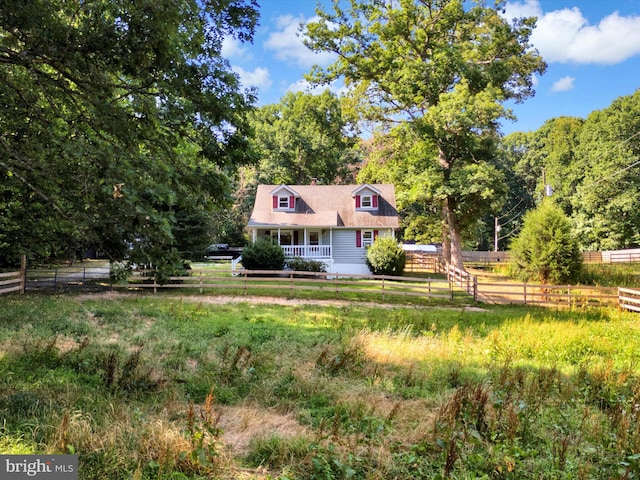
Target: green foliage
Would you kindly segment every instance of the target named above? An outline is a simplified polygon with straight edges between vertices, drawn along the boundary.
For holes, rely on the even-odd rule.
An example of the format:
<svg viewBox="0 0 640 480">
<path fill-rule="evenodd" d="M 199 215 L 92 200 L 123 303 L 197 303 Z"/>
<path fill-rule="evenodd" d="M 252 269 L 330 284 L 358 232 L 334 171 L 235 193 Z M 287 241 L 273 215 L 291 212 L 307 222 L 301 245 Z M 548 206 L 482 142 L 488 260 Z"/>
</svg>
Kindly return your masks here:
<svg viewBox="0 0 640 480">
<path fill-rule="evenodd" d="M 582 267 L 582 256 L 577 242 L 573 234 L 569 220 L 558 207 L 550 201 L 545 201 L 535 210 L 529 212 L 525 215 L 523 227 L 520 233 L 511 244 L 511 257 L 516 275 L 525 280 L 534 280 L 546 283 L 560 284 L 569 282 L 578 278 Z"/>
<path fill-rule="evenodd" d="M 374 275 L 400 275 L 403 273 L 406 261 L 406 253 L 394 238 L 390 237 L 378 237 L 371 246 L 367 249 L 366 256 L 366 264 Z"/>
<path fill-rule="evenodd" d="M 352 124 L 342 111 L 339 98 L 327 89 L 320 96 L 301 92 L 286 94 L 279 103 L 265 106 L 255 111 L 252 118 L 252 124 L 255 130 L 254 148 L 260 157 L 258 166 L 256 170 L 258 182 L 270 184 L 308 184 L 314 177 L 320 184 L 332 184 L 339 178 L 345 178 L 348 174 L 348 164 L 354 159 L 352 150 L 356 139 L 354 133 L 348 134 Z"/>
<path fill-rule="evenodd" d="M 334 1 L 334 13 L 318 10 L 319 20 L 308 24 L 306 44 L 314 51 L 337 53 L 336 61 L 325 69 L 315 68 L 309 76 L 312 81 L 323 84 L 343 76 L 352 87 L 348 91 L 345 106 L 365 119 L 392 125 L 404 117 L 407 128 L 418 140 L 418 145 L 427 145 L 426 155 L 420 158 L 432 175 L 436 198 L 444 219 L 443 251 L 448 260 L 462 269 L 462 233 L 465 223 L 499 205 L 501 198 L 493 178 L 499 172 L 493 167 L 499 119 L 512 116 L 502 103 L 509 100 L 522 101 L 533 94 L 533 75 L 546 71 L 546 65 L 536 51 L 529 48 L 529 38 L 535 23 L 534 18 L 522 19 L 511 23 L 499 15 L 499 7 L 490 7 L 484 2 L 470 3 L 459 0 L 444 2 L 434 1 L 378 2 L 355 0 L 344 10 Z"/>
<path fill-rule="evenodd" d="M 117 283 L 126 281 L 131 272 L 131 266 L 129 263 L 121 262 L 110 262 L 110 278 L 111 282 Z"/>
<path fill-rule="evenodd" d="M 261 239 L 253 243 L 244 247 L 242 253 L 242 263 L 245 268 L 249 270 L 283 270 L 285 262 L 284 252 L 281 247 L 270 239 Z"/>
<path fill-rule="evenodd" d="M 28 253 L 30 263 L 65 256 L 71 259 L 91 245 L 107 254 L 110 259 L 123 260 L 128 244 L 144 237 L 148 245 L 173 247 L 185 252 L 197 251 L 197 245 L 189 244 L 201 235 L 188 238 L 216 204 L 223 204 L 229 187 L 227 179 L 235 165 L 251 161 L 246 114 L 255 98 L 250 92 L 243 92 L 237 78 L 221 53 L 223 38 L 229 36 L 247 42 L 252 36 L 258 13 L 255 1 L 211 2 L 159 0 L 132 3 L 59 0 L 34 0 L 27 4 L 18 0 L 7 0 L 0 11 L 0 48 L 4 55 L 0 71 L 0 97 L 7 106 L 0 113 L 0 219 L 0 260 L 15 263 L 21 253 Z"/>
<path fill-rule="evenodd" d="M 285 263 L 287 268 L 295 271 L 312 272 L 326 272 L 326 265 L 324 262 L 315 260 L 302 258 L 298 257 L 287 259 Z"/>
</svg>

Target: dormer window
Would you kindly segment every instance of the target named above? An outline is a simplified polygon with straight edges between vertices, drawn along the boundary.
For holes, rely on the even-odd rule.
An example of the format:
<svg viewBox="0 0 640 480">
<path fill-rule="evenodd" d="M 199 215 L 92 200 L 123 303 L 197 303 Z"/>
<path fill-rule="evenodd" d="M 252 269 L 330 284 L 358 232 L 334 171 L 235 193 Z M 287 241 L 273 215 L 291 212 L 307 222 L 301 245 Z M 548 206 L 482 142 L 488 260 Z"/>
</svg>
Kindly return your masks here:
<svg viewBox="0 0 640 480">
<path fill-rule="evenodd" d="M 287 196 L 278 196 L 278 208 L 282 209 L 286 209 L 290 208 L 289 202 L 290 202 L 288 194 Z"/>
<path fill-rule="evenodd" d="M 272 206 L 273 210 L 284 211 L 295 211 L 295 206 L 296 198 L 298 195 L 295 191 L 290 188 L 283 185 L 276 189 L 271 192 L 272 198 Z"/>
<path fill-rule="evenodd" d="M 379 205 L 380 191 L 371 185 L 365 184 L 355 189 L 352 194 L 355 200 L 355 208 L 358 210 L 377 210 Z"/>
<path fill-rule="evenodd" d="M 375 194 L 368 193 L 364 193 L 355 197 L 356 203 L 356 209 L 363 209 L 374 210 L 378 208 L 378 196 Z"/>
</svg>

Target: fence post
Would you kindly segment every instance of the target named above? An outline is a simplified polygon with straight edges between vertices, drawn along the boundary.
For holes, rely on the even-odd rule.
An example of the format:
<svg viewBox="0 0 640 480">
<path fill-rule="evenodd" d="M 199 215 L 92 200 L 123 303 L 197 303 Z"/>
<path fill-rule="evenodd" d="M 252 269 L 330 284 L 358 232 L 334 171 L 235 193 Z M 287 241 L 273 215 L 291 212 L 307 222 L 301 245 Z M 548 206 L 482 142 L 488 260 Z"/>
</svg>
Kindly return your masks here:
<svg viewBox="0 0 640 480">
<path fill-rule="evenodd" d="M 203 292 L 203 272 L 201 271 L 199 272 L 199 276 L 200 294 L 204 293 Z"/>
<path fill-rule="evenodd" d="M 26 254 L 21 255 L 21 267 L 20 274 L 21 286 L 20 293 L 24 295 L 26 288 Z"/>
<path fill-rule="evenodd" d="M 477 301 L 478 291 L 478 283 L 477 276 L 474 275 L 473 278 L 473 297 L 475 303 Z"/>
<path fill-rule="evenodd" d="M 524 305 L 528 304 L 527 303 L 527 287 L 526 283 L 524 284 L 523 285 L 523 291 Z"/>
<path fill-rule="evenodd" d="M 382 283 L 381 281 L 382 289 L 382 298 L 384 301 L 385 287 L 385 277 L 383 274 L 382 279 Z"/>
<path fill-rule="evenodd" d="M 248 292 L 247 291 L 247 272 L 246 269 L 243 273 L 244 281 L 244 294 L 246 298 Z"/>
<path fill-rule="evenodd" d="M 450 276 L 448 280 L 449 280 L 450 298 L 452 302 L 454 298 L 454 291 L 453 282 Z"/>
</svg>

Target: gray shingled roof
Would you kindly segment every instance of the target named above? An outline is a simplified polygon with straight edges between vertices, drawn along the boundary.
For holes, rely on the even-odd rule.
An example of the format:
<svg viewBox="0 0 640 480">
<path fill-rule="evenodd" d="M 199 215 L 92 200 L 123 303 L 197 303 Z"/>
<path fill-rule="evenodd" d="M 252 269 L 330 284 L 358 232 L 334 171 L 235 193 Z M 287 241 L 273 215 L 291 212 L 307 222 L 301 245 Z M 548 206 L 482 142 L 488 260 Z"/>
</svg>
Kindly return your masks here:
<svg viewBox="0 0 640 480">
<path fill-rule="evenodd" d="M 380 191 L 378 210 L 366 211 L 356 211 L 354 199 L 351 194 L 361 185 L 289 185 L 289 187 L 299 194 L 294 211 L 273 211 L 271 192 L 277 189 L 280 185 L 258 185 L 255 204 L 248 225 L 252 227 L 265 226 L 335 227 L 358 228 L 374 227 L 389 228 L 399 228 L 399 223 L 395 200 L 395 193 L 394 186 L 390 184 L 372 184 L 371 186 Z"/>
</svg>

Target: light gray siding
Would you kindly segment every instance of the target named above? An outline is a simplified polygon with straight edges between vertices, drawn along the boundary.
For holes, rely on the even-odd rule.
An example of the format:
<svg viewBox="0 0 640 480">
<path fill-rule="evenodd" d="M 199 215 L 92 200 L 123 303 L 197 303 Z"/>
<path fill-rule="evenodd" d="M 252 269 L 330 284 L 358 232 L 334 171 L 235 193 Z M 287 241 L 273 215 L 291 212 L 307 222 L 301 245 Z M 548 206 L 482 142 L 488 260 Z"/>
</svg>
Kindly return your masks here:
<svg viewBox="0 0 640 480">
<path fill-rule="evenodd" d="M 365 263 L 366 255 L 366 249 L 362 247 L 360 249 L 356 245 L 356 230 L 346 229 L 333 229 L 333 236 L 332 256 L 335 263 Z M 378 236 L 392 236 L 394 232 L 390 229 L 378 229 Z"/>
<path fill-rule="evenodd" d="M 333 239 L 332 254 L 335 263 L 364 263 L 366 250 L 363 248 L 356 248 L 356 230 L 339 229 L 341 230 L 333 229 Z"/>
</svg>

